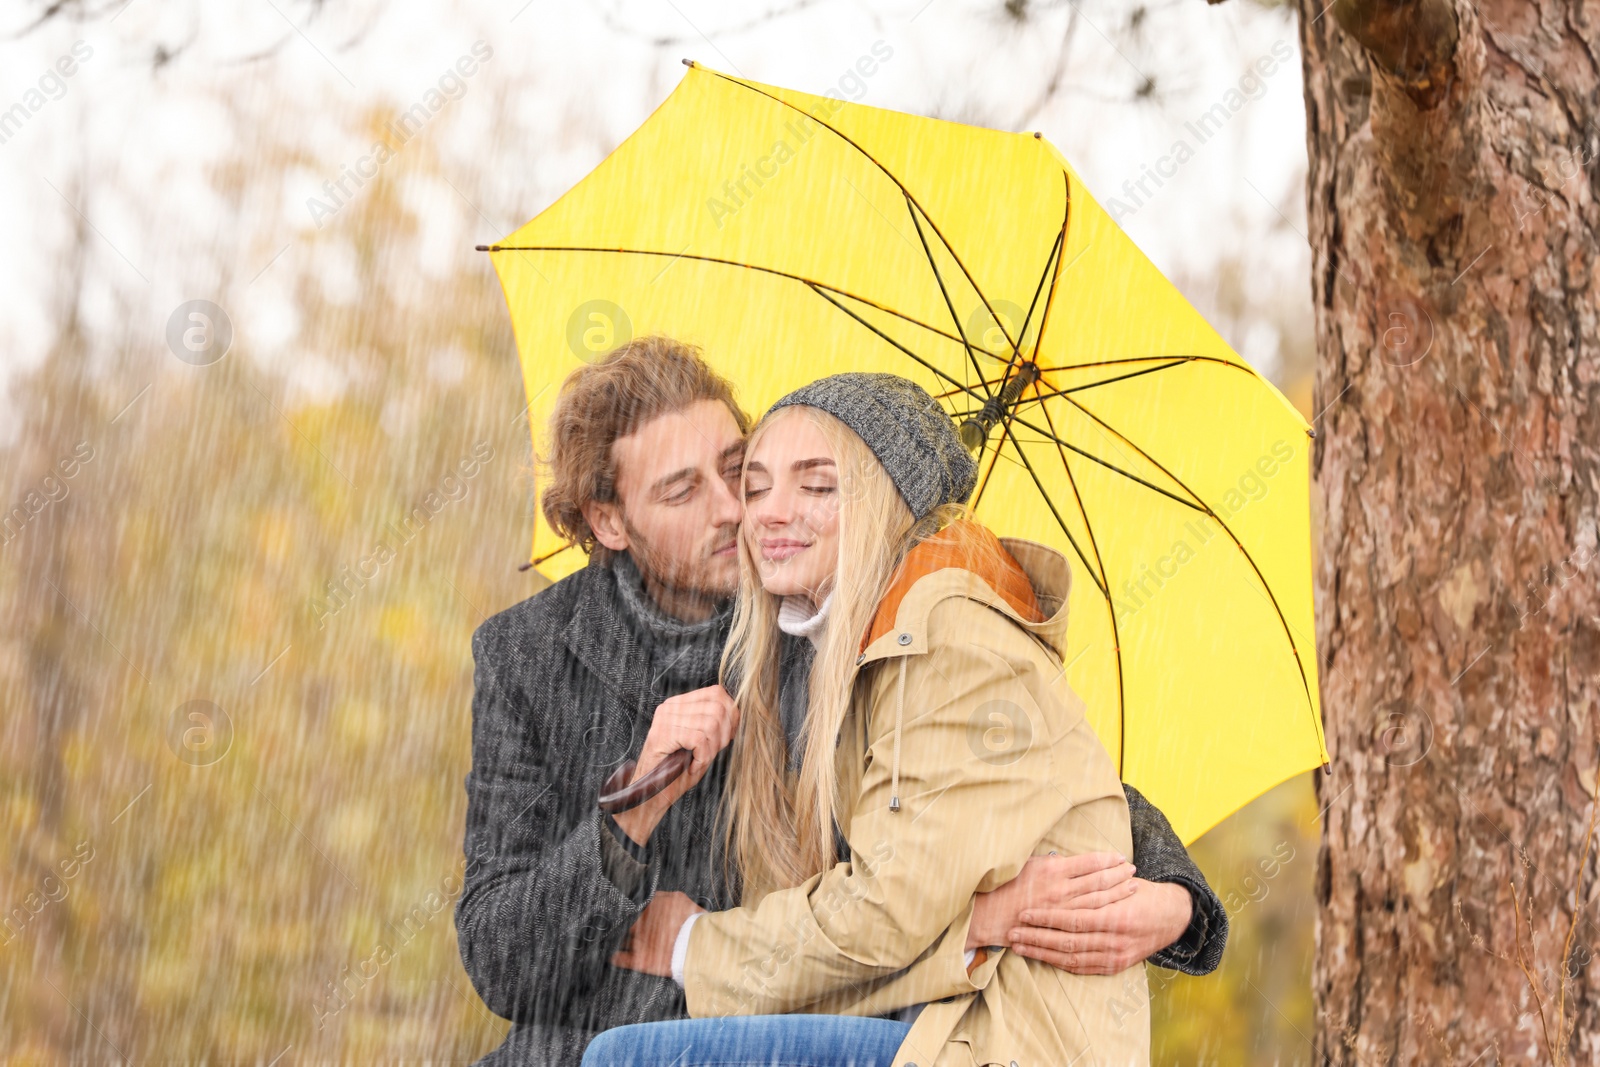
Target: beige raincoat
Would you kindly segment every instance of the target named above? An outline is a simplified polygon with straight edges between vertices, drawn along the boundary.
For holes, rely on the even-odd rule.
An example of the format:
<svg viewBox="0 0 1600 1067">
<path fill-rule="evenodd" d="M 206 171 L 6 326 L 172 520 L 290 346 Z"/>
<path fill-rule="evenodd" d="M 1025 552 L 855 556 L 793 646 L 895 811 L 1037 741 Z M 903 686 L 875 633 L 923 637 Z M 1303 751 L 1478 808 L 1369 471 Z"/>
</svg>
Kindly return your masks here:
<svg viewBox="0 0 1600 1067">
<path fill-rule="evenodd" d="M 1070 568 L 1061 553 L 1031 542 L 1004 539 L 1010 558 L 997 570 L 979 574 L 967 538 L 993 538 L 983 527 L 963 523 L 914 547 L 867 636 L 838 750 L 842 826 L 851 858 L 791 889 L 770 893 L 753 906 L 700 916 L 690 934 L 684 973 L 688 1009 L 693 1017 L 806 1012 L 875 1016 L 926 1001 L 894 1061 L 897 1067 L 1070 1067 L 1145 1067 L 1149 1061 L 1148 989 L 1142 963 L 1113 976 L 1077 976 L 1001 949 L 980 951 L 969 972 L 963 956 L 975 893 L 992 890 L 1015 877 L 1031 854 L 1113 851 L 1132 856 L 1129 816 L 1118 773 L 1066 681 L 1060 651 L 1065 645 Z"/>
</svg>

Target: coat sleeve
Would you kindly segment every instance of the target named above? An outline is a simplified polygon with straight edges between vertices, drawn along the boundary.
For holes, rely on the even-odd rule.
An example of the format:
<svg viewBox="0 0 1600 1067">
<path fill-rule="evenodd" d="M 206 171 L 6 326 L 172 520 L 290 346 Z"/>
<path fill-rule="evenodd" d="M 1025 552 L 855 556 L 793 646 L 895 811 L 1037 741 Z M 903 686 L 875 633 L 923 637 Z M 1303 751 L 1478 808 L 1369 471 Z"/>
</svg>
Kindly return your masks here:
<svg viewBox="0 0 1600 1067">
<path fill-rule="evenodd" d="M 1137 789 L 1124 783 L 1129 809 L 1133 840 L 1133 862 L 1140 877 L 1148 881 L 1179 884 L 1189 891 L 1193 904 L 1193 915 L 1189 926 L 1179 939 L 1151 956 L 1147 962 L 1195 976 L 1209 975 L 1219 965 L 1229 932 L 1229 920 L 1225 909 L 1161 811 L 1148 801 Z"/>
<path fill-rule="evenodd" d="M 1077 708 L 1054 707 L 1049 722 L 1019 675 L 1036 668 L 1016 651 L 1016 630 L 1002 615 L 971 601 L 954 597 L 932 608 L 928 632 L 966 635 L 926 654 L 906 656 L 897 813 L 890 809 L 899 661 L 887 661 L 874 672 L 867 729 L 868 759 L 857 796 L 848 798 L 850 859 L 794 888 L 770 893 L 753 906 L 708 914 L 696 921 L 689 939 L 684 991 L 693 1017 L 790 1012 L 893 975 L 919 960 L 943 960 L 949 987 L 942 995 L 974 990 L 959 961 L 970 920 L 972 897 L 1012 879 L 1070 804 L 1057 785 L 1052 761 L 1072 758 L 1072 744 L 1099 744 Z M 982 742 L 987 707 L 1002 707 L 1031 741 L 997 759 Z"/>
<path fill-rule="evenodd" d="M 515 645 L 492 620 L 475 631 L 471 642 L 475 662 L 471 770 L 465 781 L 468 800 L 464 844 L 466 864 L 455 920 L 463 966 L 484 1003 L 500 1016 L 516 1021 L 548 1019 L 601 983 L 614 952 L 655 888 L 656 864 L 641 864 L 618 845 L 591 799 L 572 796 L 553 760 L 575 749 L 543 734 L 538 724 L 562 721 L 534 704 L 548 692 L 531 693 L 515 681 Z M 625 891 L 609 875 L 620 877 L 632 892 Z"/>
</svg>

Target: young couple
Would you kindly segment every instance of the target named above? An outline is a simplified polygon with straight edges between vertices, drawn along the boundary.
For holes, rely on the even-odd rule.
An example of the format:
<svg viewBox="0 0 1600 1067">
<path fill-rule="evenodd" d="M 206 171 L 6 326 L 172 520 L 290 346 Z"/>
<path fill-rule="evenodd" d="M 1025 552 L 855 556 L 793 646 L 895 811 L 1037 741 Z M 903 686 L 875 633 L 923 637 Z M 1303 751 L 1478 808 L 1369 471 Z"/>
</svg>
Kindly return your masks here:
<svg viewBox="0 0 1600 1067">
<path fill-rule="evenodd" d="M 1227 936 L 1226 914 L 1161 814 L 1120 780 L 1063 675 L 1070 570 L 1065 557 L 1036 543 L 1001 541 L 965 511 L 978 471 L 937 402 L 912 382 L 887 374 L 834 375 L 790 393 L 751 429 L 728 387 L 687 346 L 652 337 L 634 342 L 568 378 L 553 412 L 543 509 L 552 526 L 591 554 L 585 569 L 484 622 L 472 637 L 476 665 L 465 884 L 455 917 L 464 966 L 486 1004 L 516 1025 L 486 1064 L 676 1065 L 1147 1064 L 1150 1040 L 1145 960 L 1198 975 L 1215 969 Z M 610 817 L 595 806 L 603 782 L 629 756 L 640 776 L 680 747 L 695 755 L 678 782 L 638 808 Z"/>
</svg>

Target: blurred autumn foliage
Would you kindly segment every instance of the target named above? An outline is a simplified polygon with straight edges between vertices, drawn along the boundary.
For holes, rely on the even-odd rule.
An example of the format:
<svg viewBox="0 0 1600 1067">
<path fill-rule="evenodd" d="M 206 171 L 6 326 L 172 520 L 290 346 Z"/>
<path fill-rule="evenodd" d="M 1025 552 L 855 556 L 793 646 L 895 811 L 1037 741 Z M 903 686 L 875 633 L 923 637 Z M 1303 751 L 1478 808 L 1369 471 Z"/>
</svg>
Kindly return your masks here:
<svg viewBox="0 0 1600 1067">
<path fill-rule="evenodd" d="M 85 282 L 98 237 L 82 220 L 61 277 L 57 335 L 47 359 L 12 388 L 20 429 L 0 456 L 0 502 L 7 514 L 0 554 L 0 828 L 9 852 L 0 872 L 0 1057 L 8 1061 L 468 1061 L 496 1046 L 506 1026 L 478 1001 L 459 963 L 451 915 L 459 888 L 472 681 L 469 635 L 483 618 L 537 591 L 541 578 L 514 569 L 527 555 L 531 489 L 525 398 L 503 302 L 486 258 L 430 240 L 423 213 L 452 213 L 462 232 L 492 230 L 424 138 L 389 165 L 323 229 L 306 222 L 262 272 L 293 299 L 292 374 L 243 330 L 220 360 L 199 367 L 176 357 L 162 332 L 130 312 L 120 333 L 86 328 L 84 302 L 108 298 Z M 1233 940 L 1222 972 L 1210 979 L 1157 977 L 1156 1063 L 1307 1062 L 1315 811 L 1304 779 L 1288 783 L 1215 830 L 1194 851 L 1233 915 Z M 223 203 L 242 216 L 276 192 L 286 170 L 309 163 L 254 118 L 269 104 L 229 102 L 254 145 L 209 176 Z M 259 279 L 219 274 L 203 292 L 224 310 L 248 302 Z M 337 387 L 319 388 L 304 368 L 326 365 Z M 377 138 L 387 115 L 361 119 Z"/>
<path fill-rule="evenodd" d="M 346 385 L 327 401 L 293 401 L 284 376 L 259 367 L 244 336 L 215 364 L 193 367 L 135 328 L 110 343 L 86 337 L 71 280 L 96 237 L 81 227 L 52 353 L 15 391 L 23 427 L 0 463 L 8 520 L 0 553 L 0 690 L 6 710 L 0 754 L 0 828 L 14 853 L 0 869 L 0 1057 L 17 1063 L 87 1059 L 266 1062 L 292 1048 L 289 1060 L 467 1060 L 494 1046 L 504 1026 L 480 1005 L 458 962 L 451 914 L 460 883 L 464 777 L 469 763 L 470 633 L 483 617 L 535 591 L 539 577 L 514 570 L 526 556 L 529 430 L 502 300 L 487 265 L 465 253 L 448 270 L 419 277 L 418 224 L 400 192 L 438 162 L 415 148 L 329 231 L 298 234 L 301 249 L 274 269 L 306 271 L 291 285 L 300 319 L 297 351 L 336 353 Z M 264 151 L 253 168 L 213 176 L 241 202 L 276 179 Z M 334 256 L 350 261 L 357 298 L 338 302 L 310 269 Z M 248 281 L 225 279 L 213 299 L 226 310 Z"/>
</svg>

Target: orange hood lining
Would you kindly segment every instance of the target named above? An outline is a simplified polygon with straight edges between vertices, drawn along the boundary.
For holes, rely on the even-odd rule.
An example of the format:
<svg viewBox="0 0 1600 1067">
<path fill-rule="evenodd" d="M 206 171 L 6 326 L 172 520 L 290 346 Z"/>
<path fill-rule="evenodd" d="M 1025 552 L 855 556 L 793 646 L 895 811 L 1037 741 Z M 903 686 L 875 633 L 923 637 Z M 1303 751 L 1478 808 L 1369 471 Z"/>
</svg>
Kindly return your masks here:
<svg viewBox="0 0 1600 1067">
<path fill-rule="evenodd" d="M 1045 620 L 1027 573 L 986 526 L 963 519 L 915 545 L 908 553 L 877 610 L 860 647 L 862 652 L 875 641 L 895 629 L 899 606 L 910 589 L 922 578 L 951 566 L 968 570 L 987 584 L 1027 621 L 1037 623 Z"/>
</svg>

